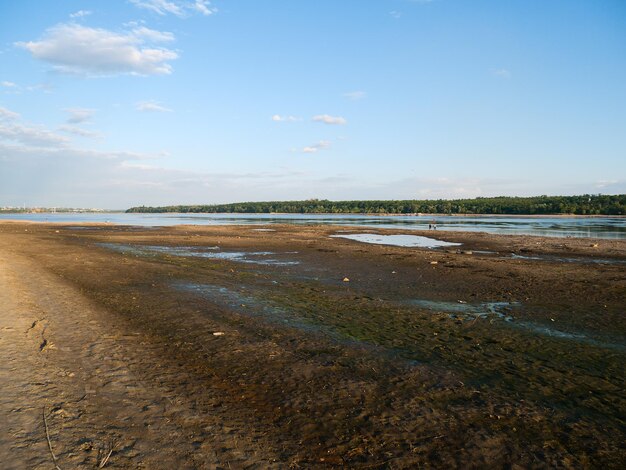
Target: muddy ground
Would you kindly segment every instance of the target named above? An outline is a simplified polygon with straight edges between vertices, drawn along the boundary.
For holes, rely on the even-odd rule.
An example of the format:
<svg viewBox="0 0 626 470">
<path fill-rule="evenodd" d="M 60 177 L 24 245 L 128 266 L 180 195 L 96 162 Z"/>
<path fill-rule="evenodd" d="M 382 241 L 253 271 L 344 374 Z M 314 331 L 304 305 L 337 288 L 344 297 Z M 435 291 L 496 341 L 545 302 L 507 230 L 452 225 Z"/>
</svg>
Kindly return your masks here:
<svg viewBox="0 0 626 470">
<path fill-rule="evenodd" d="M 302 225 L 142 228 L 99 225 L 83 226 L 0 222 L 0 461 L 3 469 L 55 468 L 50 446 L 60 468 L 94 468 L 107 458 L 104 468 L 617 468 L 625 467 L 626 241 L 503 236 L 474 233 L 397 231 Z M 328 235 L 346 233 L 404 233 L 431 236 L 463 245 L 438 249 L 407 248 L 367 244 Z"/>
</svg>

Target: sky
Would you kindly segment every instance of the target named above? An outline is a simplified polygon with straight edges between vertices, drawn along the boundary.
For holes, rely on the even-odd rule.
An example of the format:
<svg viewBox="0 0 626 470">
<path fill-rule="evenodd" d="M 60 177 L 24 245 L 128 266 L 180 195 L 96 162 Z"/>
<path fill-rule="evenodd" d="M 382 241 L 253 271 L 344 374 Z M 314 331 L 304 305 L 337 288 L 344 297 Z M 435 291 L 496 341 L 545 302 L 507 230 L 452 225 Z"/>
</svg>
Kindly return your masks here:
<svg viewBox="0 0 626 470">
<path fill-rule="evenodd" d="M 309 199 L 413 199 L 626 193 L 626 2 L 622 0 L 216 0 L 0 0 L 0 206 L 123 208 L 139 205 L 205 204 L 250 201 Z"/>
</svg>

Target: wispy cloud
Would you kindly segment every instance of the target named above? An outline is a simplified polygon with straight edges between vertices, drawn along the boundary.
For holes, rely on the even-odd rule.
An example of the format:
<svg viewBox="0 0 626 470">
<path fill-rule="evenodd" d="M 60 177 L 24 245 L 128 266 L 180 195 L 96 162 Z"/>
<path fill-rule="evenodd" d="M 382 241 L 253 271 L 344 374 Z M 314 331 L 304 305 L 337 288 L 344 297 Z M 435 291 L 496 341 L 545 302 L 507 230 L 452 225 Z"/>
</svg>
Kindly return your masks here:
<svg viewBox="0 0 626 470">
<path fill-rule="evenodd" d="M 276 114 L 271 117 L 272 121 L 277 122 L 294 122 L 301 121 L 301 118 L 289 115 L 283 116 Z"/>
<path fill-rule="evenodd" d="M 10 158 L 17 156 L 26 156 L 30 155 L 44 158 L 48 156 L 55 156 L 61 153 L 68 155 L 80 155 L 86 158 L 98 158 L 123 161 L 132 160 L 153 159 L 163 155 L 158 154 L 152 155 L 135 152 L 121 151 L 102 152 L 96 150 L 80 149 L 72 145 L 69 138 L 52 131 L 43 126 L 24 121 L 20 115 L 6 108 L 0 107 L 0 155 Z M 86 137 L 97 137 L 101 134 L 69 125 L 61 125 L 58 130 Z"/>
<path fill-rule="evenodd" d="M 66 121 L 68 123 L 75 124 L 87 122 L 92 118 L 95 113 L 95 109 L 81 108 L 65 108 L 64 111 L 70 114 Z"/>
<path fill-rule="evenodd" d="M 145 112 L 172 112 L 172 109 L 163 106 L 156 101 L 152 100 L 142 101 L 135 103 L 135 107 L 138 111 Z"/>
<path fill-rule="evenodd" d="M 4 108 L 0 108 L 0 140 L 19 145 L 33 146 L 38 148 L 45 147 L 57 147 L 62 146 L 69 142 L 68 138 L 50 131 L 41 126 L 32 125 L 23 123 L 19 114 Z"/>
<path fill-rule="evenodd" d="M 100 133 L 93 131 L 84 129 L 76 126 L 66 125 L 59 126 L 59 130 L 68 133 L 82 137 L 89 138 L 95 138 L 102 137 Z"/>
<path fill-rule="evenodd" d="M 86 10 L 85 10 L 80 10 L 76 12 L 69 15 L 71 19 L 72 18 L 74 19 L 78 18 L 82 18 L 90 15 L 94 12 Z"/>
<path fill-rule="evenodd" d="M 304 153 L 316 153 L 320 150 L 330 147 L 331 143 L 330 141 L 323 140 L 309 146 L 303 148 L 302 151 Z"/>
<path fill-rule="evenodd" d="M 151 29 L 144 26 L 133 28 L 132 33 L 136 38 L 142 38 L 148 41 L 157 42 L 171 42 L 175 40 L 174 34 L 170 32 L 164 32 L 156 30 Z"/>
<path fill-rule="evenodd" d="M 162 157 L 163 153 L 149 154 L 127 151 L 101 151 L 78 147 L 66 138 L 52 138 L 55 134 L 42 127 L 23 121 L 17 113 L 5 108 L 0 108 L 0 199 L 8 204 L 53 205 L 123 208 L 144 203 L 159 205 L 197 201 L 198 193 L 208 202 L 223 202 L 235 200 L 242 195 L 266 198 L 276 196 L 284 199 L 295 190 L 298 198 L 311 197 L 310 188 L 317 190 L 323 185 L 330 186 L 324 181 L 290 170 L 238 173 L 212 173 L 197 171 L 168 169 L 153 165 L 150 161 Z M 301 188 L 304 178 L 307 182 L 307 188 Z M 40 135 L 33 137 L 33 129 Z M 64 127 L 64 132 L 73 130 Z"/>
<path fill-rule="evenodd" d="M 207 0 L 184 1 L 180 0 L 130 0 L 132 4 L 140 8 L 145 9 L 162 16 L 171 14 L 181 18 L 187 17 L 195 13 L 199 13 L 206 16 L 216 13 L 217 9 L 211 6 L 211 2 Z"/>
<path fill-rule="evenodd" d="M 210 6 L 210 1 L 206 0 L 196 0 L 191 9 L 201 13 L 206 16 L 210 15 L 217 12 L 217 8 L 213 7 Z"/>
<path fill-rule="evenodd" d="M 347 122 L 345 118 L 338 116 L 333 116 L 326 114 L 321 115 L 316 115 L 311 119 L 316 122 L 321 122 L 330 125 L 345 125 Z"/>
<path fill-rule="evenodd" d="M 344 97 L 355 101 L 360 100 L 366 97 L 366 95 L 367 95 L 365 91 L 351 91 L 353 92 L 348 92 L 343 94 Z"/>
<path fill-rule="evenodd" d="M 52 93 L 54 89 L 54 87 L 50 84 L 45 83 L 41 83 L 41 84 L 26 86 L 25 89 L 26 90 L 30 92 L 40 91 L 44 93 Z"/>
<path fill-rule="evenodd" d="M 3 107 L 0 107 L 0 120 L 16 120 L 20 118 L 19 114 L 8 109 Z"/>
<path fill-rule="evenodd" d="M 402 12 L 394 10 L 392 11 L 390 11 L 389 14 L 392 18 L 397 19 L 401 18 L 402 16 Z"/>
<path fill-rule="evenodd" d="M 595 187 L 599 189 L 603 189 L 609 187 L 615 186 L 621 183 L 620 182 L 619 180 L 600 180 L 595 183 Z"/>
<path fill-rule="evenodd" d="M 2 81 L 1 83 L 0 81 L 0 85 L 4 87 L 11 88 L 16 88 L 17 86 L 17 84 L 13 82 L 7 81 Z"/>
<path fill-rule="evenodd" d="M 509 70 L 502 68 L 498 69 L 496 69 L 493 71 L 494 75 L 498 76 L 498 77 L 506 79 L 511 78 L 512 74 Z"/>
<path fill-rule="evenodd" d="M 34 58 L 53 64 L 54 69 L 61 72 L 95 76 L 124 74 L 147 75 L 169 74 L 173 70 L 169 62 L 178 58 L 178 54 L 172 50 L 144 45 L 148 42 L 158 42 L 175 39 L 171 33 L 157 31 L 146 28 L 137 28 L 131 32 L 119 33 L 99 28 L 91 28 L 75 24 L 59 24 L 47 30 L 39 41 L 19 42 L 15 45 L 31 52 Z"/>
</svg>

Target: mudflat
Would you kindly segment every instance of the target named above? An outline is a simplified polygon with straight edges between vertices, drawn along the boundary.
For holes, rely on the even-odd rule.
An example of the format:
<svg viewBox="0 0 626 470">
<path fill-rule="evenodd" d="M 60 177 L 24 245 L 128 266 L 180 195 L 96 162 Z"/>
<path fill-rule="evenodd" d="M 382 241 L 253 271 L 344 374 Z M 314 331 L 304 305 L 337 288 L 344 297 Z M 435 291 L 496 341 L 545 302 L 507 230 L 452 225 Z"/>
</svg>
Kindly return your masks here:
<svg viewBox="0 0 626 470">
<path fill-rule="evenodd" d="M 626 357 L 626 241 L 529 237 L 440 231 L 410 232 L 307 225 L 237 226 L 182 226 L 154 229 L 103 225 L 78 226 L 4 222 L 0 224 L 0 463 L 7 468 L 176 468 L 625 468 L 626 406 L 624 365 Z M 369 244 L 330 236 L 363 233 L 420 235 L 461 244 L 433 249 Z"/>
</svg>

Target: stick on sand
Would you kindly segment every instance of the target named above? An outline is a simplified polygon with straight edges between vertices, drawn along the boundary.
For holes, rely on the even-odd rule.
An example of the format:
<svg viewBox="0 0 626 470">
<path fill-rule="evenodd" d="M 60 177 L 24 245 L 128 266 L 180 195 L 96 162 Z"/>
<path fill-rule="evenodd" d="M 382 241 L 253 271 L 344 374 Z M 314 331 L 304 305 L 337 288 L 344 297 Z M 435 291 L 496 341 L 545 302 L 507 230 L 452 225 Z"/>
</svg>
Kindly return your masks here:
<svg viewBox="0 0 626 470">
<path fill-rule="evenodd" d="M 46 413 L 45 406 L 43 408 L 43 412 L 42 412 L 45 429 L 46 436 L 48 445 L 56 470 L 61 470 L 57 463 L 57 458 L 54 453 L 52 448 L 47 421 L 46 417 Z"/>
</svg>

